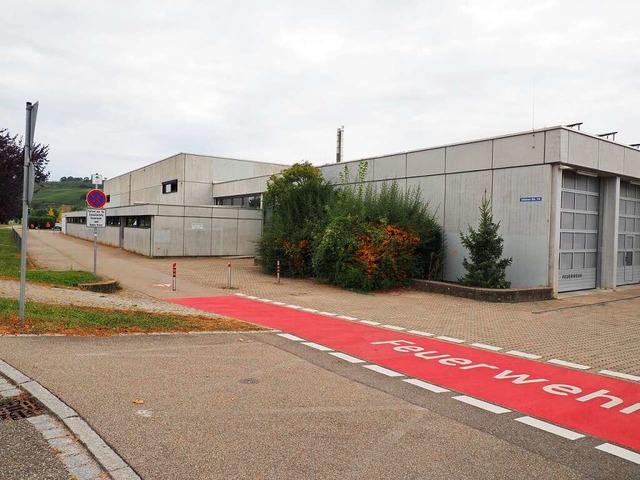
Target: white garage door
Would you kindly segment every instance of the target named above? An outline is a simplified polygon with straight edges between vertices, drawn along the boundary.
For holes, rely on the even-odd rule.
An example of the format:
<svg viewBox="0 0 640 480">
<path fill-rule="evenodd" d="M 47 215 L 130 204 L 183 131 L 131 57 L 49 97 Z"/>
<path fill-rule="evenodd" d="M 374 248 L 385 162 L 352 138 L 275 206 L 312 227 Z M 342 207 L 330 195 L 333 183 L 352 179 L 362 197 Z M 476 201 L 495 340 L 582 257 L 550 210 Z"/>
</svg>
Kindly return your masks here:
<svg viewBox="0 0 640 480">
<path fill-rule="evenodd" d="M 596 288 L 597 278 L 597 262 L 599 215 L 599 178 L 577 174 L 573 171 L 563 170 L 561 207 L 560 236 L 559 273 L 558 292 Z"/>
<path fill-rule="evenodd" d="M 619 285 L 640 283 L 640 186 L 634 185 L 628 182 L 621 182 L 620 187 L 618 242 L 617 275 L 617 284 Z"/>
</svg>

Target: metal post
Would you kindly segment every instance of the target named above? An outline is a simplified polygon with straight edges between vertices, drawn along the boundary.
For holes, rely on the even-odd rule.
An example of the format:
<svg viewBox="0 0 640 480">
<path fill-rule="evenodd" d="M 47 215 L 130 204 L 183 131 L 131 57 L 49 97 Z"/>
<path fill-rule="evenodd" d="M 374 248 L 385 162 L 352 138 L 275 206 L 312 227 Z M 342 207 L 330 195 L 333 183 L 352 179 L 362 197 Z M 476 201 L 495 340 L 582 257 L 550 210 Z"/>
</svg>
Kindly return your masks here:
<svg viewBox="0 0 640 480">
<path fill-rule="evenodd" d="M 175 291 L 176 291 L 176 279 L 177 267 L 177 263 L 175 262 L 173 263 L 172 282 L 172 290 Z"/>
<path fill-rule="evenodd" d="M 94 249 L 93 274 L 95 278 L 97 275 L 97 239 L 98 233 L 97 235 L 98 230 L 97 227 L 94 227 Z M 94 182 L 94 189 L 98 189 L 98 184 Z"/>
<path fill-rule="evenodd" d="M 25 133 L 23 181 L 22 222 L 21 255 L 20 293 L 19 312 L 20 327 L 24 327 L 25 307 L 26 277 L 27 238 L 28 230 L 29 191 L 30 175 L 30 157 L 32 141 L 31 135 L 32 129 L 31 121 L 32 103 L 26 102 L 26 126 Z"/>
<path fill-rule="evenodd" d="M 280 284 L 280 260 L 278 260 L 277 263 L 277 283 Z"/>
<path fill-rule="evenodd" d="M 231 289 L 232 282 L 231 279 L 231 262 L 229 262 L 228 265 L 228 289 Z"/>
</svg>

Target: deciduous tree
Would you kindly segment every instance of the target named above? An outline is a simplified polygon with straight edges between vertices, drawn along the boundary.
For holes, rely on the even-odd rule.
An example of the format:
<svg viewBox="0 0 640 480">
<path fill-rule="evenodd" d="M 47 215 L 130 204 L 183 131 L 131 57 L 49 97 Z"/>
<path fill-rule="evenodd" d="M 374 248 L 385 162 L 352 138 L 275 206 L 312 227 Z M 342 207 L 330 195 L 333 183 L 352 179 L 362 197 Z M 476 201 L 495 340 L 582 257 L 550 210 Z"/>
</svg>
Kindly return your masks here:
<svg viewBox="0 0 640 480">
<path fill-rule="evenodd" d="M 18 139 L 17 135 L 11 136 L 7 129 L 0 129 L 0 223 L 6 223 L 10 220 L 21 218 L 22 208 L 24 161 L 22 139 Z M 47 180 L 50 174 L 45 170 L 48 163 L 47 156 L 49 152 L 49 145 L 35 144 L 31 151 L 31 161 L 33 165 L 36 185 Z"/>
</svg>

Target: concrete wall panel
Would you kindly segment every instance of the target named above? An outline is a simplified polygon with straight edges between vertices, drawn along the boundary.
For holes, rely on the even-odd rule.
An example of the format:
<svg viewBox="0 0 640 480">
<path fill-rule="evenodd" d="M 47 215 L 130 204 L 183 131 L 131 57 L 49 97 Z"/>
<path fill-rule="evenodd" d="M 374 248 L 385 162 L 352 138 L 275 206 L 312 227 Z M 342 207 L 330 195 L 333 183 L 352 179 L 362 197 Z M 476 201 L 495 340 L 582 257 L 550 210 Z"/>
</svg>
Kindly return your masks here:
<svg viewBox="0 0 640 480">
<path fill-rule="evenodd" d="M 130 251 L 144 255 L 149 256 L 151 255 L 151 228 L 126 228 L 125 226 L 124 231 L 123 248 L 128 251 Z"/>
<path fill-rule="evenodd" d="M 214 218 L 212 221 L 211 232 L 212 244 L 211 249 L 212 255 L 218 256 L 237 255 L 238 224 L 238 219 L 226 219 Z"/>
<path fill-rule="evenodd" d="M 541 132 L 522 135 L 495 139 L 493 149 L 493 168 L 499 168 L 540 164 L 544 163 L 545 145 L 545 135 Z"/>
<path fill-rule="evenodd" d="M 367 162 L 367 170 L 364 179 L 365 181 L 369 181 L 373 180 L 373 168 L 371 160 L 364 160 L 360 161 L 345 162 L 338 164 L 333 164 L 325 165 L 320 167 L 322 173 L 326 181 L 337 185 L 341 185 L 340 175 L 344 172 L 346 167 L 348 171 L 348 178 L 350 182 L 356 181 L 358 173 L 359 164 L 363 162 Z"/>
<path fill-rule="evenodd" d="M 436 176 L 420 177 L 407 179 L 407 187 L 409 190 L 416 187 L 420 188 L 421 199 L 428 203 L 430 212 L 434 214 L 440 226 L 444 224 L 445 182 L 445 175 L 438 175 Z"/>
<path fill-rule="evenodd" d="M 411 177 L 416 176 L 445 174 L 445 148 L 438 148 L 440 149 L 427 150 L 412 152 L 407 154 L 407 176 Z"/>
<path fill-rule="evenodd" d="M 189 256 L 211 256 L 211 241 L 212 229 L 211 231 L 212 219 L 209 217 L 193 217 L 184 217 L 184 255 Z"/>
<path fill-rule="evenodd" d="M 630 148 L 626 148 L 624 154 L 624 165 L 623 169 L 625 175 L 637 180 L 640 180 L 640 150 Z"/>
<path fill-rule="evenodd" d="M 205 217 L 210 218 L 212 215 L 212 207 L 205 207 L 185 206 L 185 216 L 190 217 Z"/>
<path fill-rule="evenodd" d="M 401 154 L 399 155 L 395 155 L 376 158 L 369 163 L 369 168 L 373 170 L 373 180 L 381 180 L 401 178 L 406 177 L 406 154 Z"/>
<path fill-rule="evenodd" d="M 511 281 L 513 287 L 536 286 L 546 286 L 548 281 L 548 263 L 551 198 L 551 166 L 533 166 L 523 168 L 494 170 L 492 207 L 495 222 L 500 222 L 500 233 L 504 240 L 504 257 L 513 257 L 513 263 L 507 270 L 507 280 Z M 541 201 L 522 201 L 541 196 Z"/>
<path fill-rule="evenodd" d="M 618 174 L 618 175 L 623 174 L 624 168 L 624 164 L 625 148 L 621 146 L 613 144 L 609 142 L 600 140 L 599 142 L 599 156 L 598 169 L 607 172 Z"/>
<path fill-rule="evenodd" d="M 257 252 L 257 247 L 256 242 L 258 238 L 262 233 L 262 223 L 261 219 L 257 220 L 241 219 L 238 223 L 237 255 L 255 255 Z"/>
<path fill-rule="evenodd" d="M 490 169 L 492 165 L 492 141 L 484 141 L 446 147 L 446 172 L 451 173 Z"/>
<path fill-rule="evenodd" d="M 594 169 L 598 168 L 599 147 L 598 146 L 599 140 L 591 137 L 574 132 L 568 132 L 568 163 Z"/>
<path fill-rule="evenodd" d="M 184 249 L 184 221 L 182 216 L 171 217 L 167 216 L 153 218 L 153 256 L 182 256 Z"/>
<path fill-rule="evenodd" d="M 482 171 L 480 172 L 459 173 L 446 176 L 446 184 L 444 217 L 444 226 L 447 246 L 444 270 L 445 280 L 454 281 L 465 273 L 462 264 L 463 257 L 468 255 L 460 240 L 459 231 L 466 231 L 469 224 L 476 228 L 478 223 L 479 209 L 485 190 L 490 199 L 492 192 L 492 171 Z"/>
</svg>

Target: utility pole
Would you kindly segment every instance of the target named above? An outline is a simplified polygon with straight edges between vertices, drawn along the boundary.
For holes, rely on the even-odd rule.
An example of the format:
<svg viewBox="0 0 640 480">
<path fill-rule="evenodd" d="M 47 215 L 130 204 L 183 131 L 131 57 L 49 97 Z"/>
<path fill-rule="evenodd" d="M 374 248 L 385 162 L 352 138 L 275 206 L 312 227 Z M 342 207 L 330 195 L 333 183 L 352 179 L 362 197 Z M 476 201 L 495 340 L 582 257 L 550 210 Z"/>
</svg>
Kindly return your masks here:
<svg viewBox="0 0 640 480">
<path fill-rule="evenodd" d="M 23 190 L 21 250 L 20 300 L 19 311 L 20 326 L 24 327 L 25 305 L 26 281 L 26 269 L 28 222 L 29 206 L 33 197 L 34 183 L 34 170 L 30 160 L 36 121 L 38 108 L 38 102 L 34 103 L 26 102 L 26 116 L 25 139 L 24 151 Z"/>
</svg>

